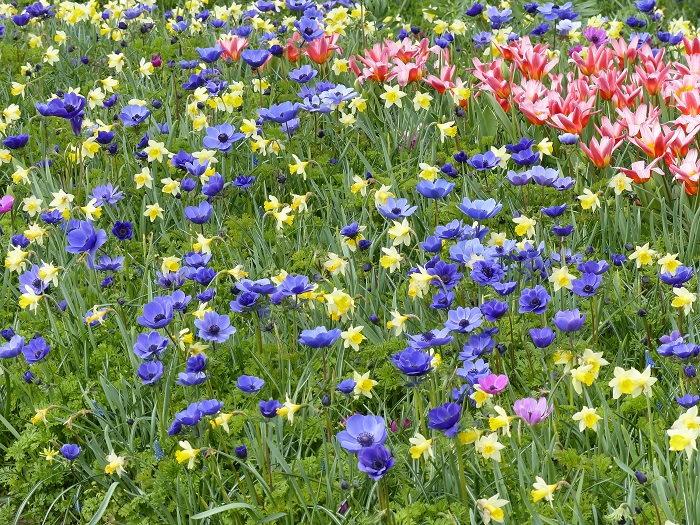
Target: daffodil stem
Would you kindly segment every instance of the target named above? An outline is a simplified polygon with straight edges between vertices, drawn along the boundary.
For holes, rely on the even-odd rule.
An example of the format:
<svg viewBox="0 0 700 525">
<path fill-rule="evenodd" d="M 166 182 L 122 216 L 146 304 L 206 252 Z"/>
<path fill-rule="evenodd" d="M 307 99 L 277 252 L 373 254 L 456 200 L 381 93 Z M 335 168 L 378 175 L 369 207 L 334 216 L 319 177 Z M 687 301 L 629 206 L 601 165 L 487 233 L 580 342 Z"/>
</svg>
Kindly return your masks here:
<svg viewBox="0 0 700 525">
<path fill-rule="evenodd" d="M 5 376 L 5 390 L 6 388 L 5 396 L 5 400 L 4 415 L 7 420 L 10 416 L 11 404 L 11 396 L 12 390 L 11 377 L 9 373 L 6 369 L 2 369 Z"/>
<path fill-rule="evenodd" d="M 265 424 L 265 439 L 264 450 L 266 466 L 269 478 L 269 482 L 270 490 L 273 490 L 273 478 L 271 466 L 271 455 L 268 442 L 267 444 L 268 430 L 268 426 L 269 425 Z"/>
<path fill-rule="evenodd" d="M 510 351 L 510 362 L 511 368 L 510 372 L 514 378 L 516 373 L 515 354 L 515 347 L 514 340 L 513 329 L 512 308 L 508 315 L 510 327 L 510 338 L 511 342 Z"/>
<path fill-rule="evenodd" d="M 380 507 L 385 518 L 387 524 L 393 524 L 393 518 L 389 504 L 389 492 L 387 483 L 386 479 L 382 478 L 377 484 L 379 503 Z"/>
<path fill-rule="evenodd" d="M 653 457 L 655 442 L 655 438 L 653 422 L 653 414 L 651 404 L 651 399 L 647 394 L 647 430 L 649 434 L 650 446 L 650 452 L 649 456 L 653 463 Z"/>
<path fill-rule="evenodd" d="M 414 387 L 414 404 L 416 421 L 416 425 L 420 427 L 422 431 L 424 436 L 428 436 L 427 428 L 423 419 L 422 400 L 421 398 L 418 383 Z"/>
<path fill-rule="evenodd" d="M 468 500 L 468 496 L 466 490 L 466 481 L 464 464 L 463 453 L 463 448 L 458 439 L 456 442 L 458 463 L 459 485 L 459 492 L 463 503 L 466 503 Z"/>
<path fill-rule="evenodd" d="M 597 298 L 595 295 L 591 300 L 591 313 L 592 319 L 593 339 L 593 343 L 596 350 L 598 346 L 598 322 L 597 313 L 598 305 Z"/>
</svg>

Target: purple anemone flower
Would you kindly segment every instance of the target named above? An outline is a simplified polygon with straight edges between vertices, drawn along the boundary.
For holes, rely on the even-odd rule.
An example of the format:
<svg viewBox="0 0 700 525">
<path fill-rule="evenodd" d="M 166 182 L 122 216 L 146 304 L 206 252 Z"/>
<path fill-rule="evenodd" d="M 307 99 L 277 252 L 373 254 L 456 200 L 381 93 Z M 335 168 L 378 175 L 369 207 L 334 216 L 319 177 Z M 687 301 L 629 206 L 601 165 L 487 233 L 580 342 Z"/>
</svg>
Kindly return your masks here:
<svg viewBox="0 0 700 525">
<path fill-rule="evenodd" d="M 228 123 L 224 123 L 214 127 L 208 127 L 206 130 L 206 135 L 203 140 L 202 143 L 205 148 L 209 148 L 216 149 L 222 152 L 228 152 L 232 149 L 233 144 L 245 138 L 245 134 L 238 132 L 236 132 L 235 127 Z"/>
<path fill-rule="evenodd" d="M 401 372 L 410 377 L 417 377 L 425 375 L 433 370 L 432 362 L 433 357 L 428 353 L 416 348 L 409 347 L 395 354 L 391 355 L 390 360 Z"/>
<path fill-rule="evenodd" d="M 277 410 L 284 406 L 275 399 L 271 399 L 267 401 L 259 401 L 259 409 L 263 417 L 270 419 L 277 416 Z"/>
<path fill-rule="evenodd" d="M 358 453 L 358 470 L 367 473 L 369 477 L 376 481 L 380 480 L 394 465 L 395 460 L 391 455 L 390 451 L 382 445 L 376 444 L 370 447 L 364 448 Z"/>
<path fill-rule="evenodd" d="M 51 349 L 42 336 L 40 336 L 32 339 L 27 345 L 23 347 L 22 352 L 28 364 L 32 364 L 44 359 Z"/>
<path fill-rule="evenodd" d="M 552 321 L 558 329 L 564 332 L 574 332 L 580 330 L 585 322 L 586 318 L 586 315 L 581 315 L 578 309 L 558 311 Z"/>
<path fill-rule="evenodd" d="M 205 313 L 202 319 L 195 320 L 194 324 L 199 329 L 198 336 L 205 340 L 220 343 L 226 342 L 230 336 L 236 333 L 236 328 L 230 325 L 230 318 L 226 315 L 221 315 L 213 311 L 210 311 Z"/>
<path fill-rule="evenodd" d="M 249 393 L 255 393 L 262 389 L 266 382 L 260 378 L 253 376 L 241 375 L 238 379 L 236 385 L 238 389 L 244 392 Z"/>
<path fill-rule="evenodd" d="M 81 451 L 81 447 L 75 444 L 65 444 L 61 446 L 59 451 L 63 456 L 66 460 L 72 461 L 76 459 L 79 455 Z"/>
<path fill-rule="evenodd" d="M 529 334 L 533 343 L 535 347 L 540 348 L 546 348 L 550 346 L 556 337 L 556 333 L 549 327 L 545 327 L 538 329 L 530 329 Z"/>
<path fill-rule="evenodd" d="M 91 261 L 96 252 L 107 240 L 107 235 L 104 230 L 95 230 L 91 221 L 76 221 L 73 228 L 68 230 L 66 237 L 68 244 L 66 251 L 70 253 L 78 253 L 87 252 Z"/>
<path fill-rule="evenodd" d="M 141 380 L 143 385 L 148 385 L 156 383 L 162 376 L 164 372 L 164 367 L 161 361 L 154 360 L 156 361 L 149 361 L 141 364 L 136 373 Z"/>
<path fill-rule="evenodd" d="M 132 349 L 135 355 L 141 359 L 148 360 L 158 357 L 162 354 L 171 340 L 160 335 L 156 330 L 147 334 L 140 334 L 137 338 L 137 340 Z"/>
<path fill-rule="evenodd" d="M 480 221 L 494 217 L 502 210 L 502 204 L 498 203 L 492 198 L 485 200 L 476 199 L 472 201 L 468 198 L 464 198 L 459 206 L 460 210 L 472 219 Z"/>
<path fill-rule="evenodd" d="M 489 151 L 484 154 L 477 154 L 472 157 L 465 162 L 473 168 L 478 171 L 483 171 L 490 170 L 494 168 L 499 164 L 501 159 L 495 155 L 492 151 Z"/>
<path fill-rule="evenodd" d="M 427 198 L 433 199 L 444 198 L 454 189 L 455 183 L 448 182 L 443 179 L 437 179 L 433 182 L 427 180 L 423 180 L 416 184 L 415 189 L 422 195 Z"/>
<path fill-rule="evenodd" d="M 551 298 L 545 288 L 538 284 L 535 288 L 526 288 L 522 290 L 519 302 L 519 313 L 521 314 L 531 312 L 537 315 L 540 315 L 544 313 Z"/>
<path fill-rule="evenodd" d="M 295 118 L 301 107 L 299 103 L 293 103 L 289 101 L 286 101 L 279 104 L 274 104 L 267 108 L 259 108 L 258 112 L 260 117 L 264 120 L 267 120 L 275 122 L 279 124 L 283 124 Z"/>
<path fill-rule="evenodd" d="M 458 424 L 461 416 L 461 406 L 458 404 L 448 402 L 429 411 L 428 416 L 428 428 L 443 431 L 447 437 L 455 437 L 459 428 Z"/>
<path fill-rule="evenodd" d="M 173 309 L 172 302 L 169 297 L 158 296 L 144 306 L 143 315 L 136 319 L 139 324 L 148 328 L 155 329 L 162 328 L 168 325 L 172 319 L 173 315 Z"/>
<path fill-rule="evenodd" d="M 320 348 L 332 346 L 340 336 L 342 331 L 337 328 L 329 331 L 323 326 L 310 330 L 303 330 L 299 337 L 298 342 L 310 348 Z"/>
<path fill-rule="evenodd" d="M 382 445 L 385 441 L 387 437 L 385 422 L 383 418 L 378 416 L 356 414 L 347 418 L 345 429 L 337 434 L 338 441 L 342 448 L 351 453 L 358 453 L 364 448 L 370 447 L 376 444 Z"/>
<path fill-rule="evenodd" d="M 471 332 L 480 326 L 483 321 L 483 317 L 479 308 L 466 308 L 458 307 L 457 309 L 448 311 L 448 318 L 444 325 L 447 328 L 451 331 L 456 331 L 462 333 L 467 333 Z"/>
</svg>

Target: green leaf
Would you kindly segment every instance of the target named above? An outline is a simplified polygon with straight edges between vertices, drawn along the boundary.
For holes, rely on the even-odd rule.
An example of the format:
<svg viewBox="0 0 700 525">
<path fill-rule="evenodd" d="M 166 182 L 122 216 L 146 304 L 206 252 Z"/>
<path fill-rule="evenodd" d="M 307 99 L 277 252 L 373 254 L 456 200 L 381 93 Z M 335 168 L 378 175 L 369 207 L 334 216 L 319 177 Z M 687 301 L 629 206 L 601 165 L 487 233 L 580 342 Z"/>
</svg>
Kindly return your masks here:
<svg viewBox="0 0 700 525">
<path fill-rule="evenodd" d="M 97 525 L 100 521 L 110 502 L 114 492 L 119 484 L 119 482 L 114 481 L 110 486 L 100 506 L 95 514 L 92 518 L 88 525 Z"/>
</svg>

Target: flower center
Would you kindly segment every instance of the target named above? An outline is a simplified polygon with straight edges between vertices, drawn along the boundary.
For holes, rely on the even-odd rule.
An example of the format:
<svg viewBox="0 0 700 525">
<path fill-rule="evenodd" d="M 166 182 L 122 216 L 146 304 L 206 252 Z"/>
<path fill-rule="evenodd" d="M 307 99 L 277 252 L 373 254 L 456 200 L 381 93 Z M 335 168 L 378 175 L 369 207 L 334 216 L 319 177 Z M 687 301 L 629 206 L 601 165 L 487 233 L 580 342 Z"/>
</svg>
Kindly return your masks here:
<svg viewBox="0 0 700 525">
<path fill-rule="evenodd" d="M 211 325 L 209 329 L 209 332 L 215 335 L 219 333 L 220 329 L 221 328 L 217 325 Z"/>
<path fill-rule="evenodd" d="M 371 465 L 374 470 L 379 470 L 383 468 L 384 466 L 384 461 L 380 459 L 374 459 L 376 460 L 372 461 Z"/>
<path fill-rule="evenodd" d="M 219 142 L 221 142 L 223 143 L 228 141 L 228 135 L 224 133 L 220 133 L 222 134 L 219 134 L 217 138 L 218 138 Z"/>
<path fill-rule="evenodd" d="M 155 323 L 162 321 L 166 319 L 165 315 L 161 313 L 158 313 L 154 318 L 154 322 L 157 322 Z"/>
<path fill-rule="evenodd" d="M 359 434 L 357 438 L 357 442 L 362 446 L 364 447 L 368 447 L 374 444 L 374 436 L 371 434 L 367 432 L 362 432 L 364 433 Z"/>
</svg>

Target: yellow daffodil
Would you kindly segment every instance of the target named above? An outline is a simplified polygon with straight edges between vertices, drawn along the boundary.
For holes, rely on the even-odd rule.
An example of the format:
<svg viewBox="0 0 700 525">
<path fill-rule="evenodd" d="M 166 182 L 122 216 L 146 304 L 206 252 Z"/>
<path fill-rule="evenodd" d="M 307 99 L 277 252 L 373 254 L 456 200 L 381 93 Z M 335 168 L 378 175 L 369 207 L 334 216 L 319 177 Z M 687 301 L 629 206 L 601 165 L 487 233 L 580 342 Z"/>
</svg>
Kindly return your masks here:
<svg viewBox="0 0 700 525">
<path fill-rule="evenodd" d="M 522 236 L 534 237 L 535 233 L 536 219 L 531 219 L 524 215 L 521 216 L 514 218 L 513 221 L 516 225 L 515 231 L 517 235 Z"/>
<path fill-rule="evenodd" d="M 397 221 L 393 221 L 393 226 L 388 231 L 389 236 L 393 241 L 393 246 L 400 246 L 404 244 L 409 247 L 411 243 L 411 233 L 413 233 L 407 218 L 403 218 L 401 222 Z"/>
<path fill-rule="evenodd" d="M 345 275 L 346 270 L 348 265 L 348 262 L 333 252 L 329 252 L 327 261 L 324 264 L 324 268 L 332 275 L 336 275 L 340 274 Z"/>
<path fill-rule="evenodd" d="M 348 327 L 348 329 L 340 333 L 343 340 L 343 344 L 344 348 L 348 348 L 352 347 L 355 351 L 359 351 L 359 345 L 364 341 L 365 337 L 362 333 L 364 326 L 360 325 L 356 327 Z"/>
<path fill-rule="evenodd" d="M 397 310 L 391 311 L 392 319 L 387 322 L 387 329 L 394 329 L 394 336 L 400 336 L 404 331 L 406 322 L 409 318 L 408 315 L 401 314 Z"/>
<path fill-rule="evenodd" d="M 143 167 L 142 171 L 134 175 L 134 182 L 137 184 L 136 188 L 139 189 L 143 187 L 152 188 L 152 177 L 150 173 L 150 169 L 147 167 Z"/>
<path fill-rule="evenodd" d="M 424 460 L 435 457 L 434 451 L 432 446 L 434 439 L 427 439 L 421 433 L 416 433 L 414 437 L 408 439 L 412 446 L 410 447 L 409 452 L 413 459 L 418 459 L 422 456 Z"/>
<path fill-rule="evenodd" d="M 51 448 L 44 448 L 40 455 L 44 457 L 49 463 L 53 463 L 54 459 L 55 456 L 59 454 L 59 451 Z"/>
<path fill-rule="evenodd" d="M 489 525 L 491 520 L 498 523 L 503 523 L 504 521 L 505 515 L 502 507 L 508 504 L 508 500 L 499 498 L 499 494 L 498 493 L 487 499 L 478 499 L 476 503 L 482 513 L 482 518 L 484 525 Z"/>
<path fill-rule="evenodd" d="M 555 292 L 562 288 L 571 289 L 573 288 L 572 281 L 576 277 L 569 272 L 567 266 L 563 266 L 563 267 L 553 270 L 551 275 L 548 277 L 548 281 L 552 283 L 554 288 Z"/>
<path fill-rule="evenodd" d="M 554 484 L 550 485 L 546 483 L 542 477 L 536 476 L 536 481 L 533 485 L 533 490 L 531 491 L 531 495 L 535 503 L 543 499 L 552 503 L 554 492 L 559 488 L 559 484 Z"/>
<path fill-rule="evenodd" d="M 579 431 L 582 432 L 587 428 L 597 432 L 598 421 L 602 418 L 596 413 L 596 408 L 591 408 L 584 406 L 581 410 L 573 415 L 573 420 L 579 423 Z"/>
<path fill-rule="evenodd" d="M 618 173 L 618 174 L 612 177 L 608 184 L 608 187 L 613 189 L 616 195 L 621 195 L 623 191 L 632 192 L 631 181 L 627 176 L 622 173 Z"/>
<path fill-rule="evenodd" d="M 297 173 L 302 175 L 304 180 L 308 179 L 307 178 L 306 169 L 310 161 L 301 161 L 294 153 L 292 156 L 294 160 L 294 164 L 289 163 L 289 171 L 292 175 Z"/>
<path fill-rule="evenodd" d="M 391 86 L 385 83 L 384 88 L 385 92 L 380 95 L 380 99 L 385 100 L 385 108 L 389 108 L 395 105 L 400 108 L 402 108 L 402 98 L 407 94 L 400 90 L 400 86 Z"/>
<path fill-rule="evenodd" d="M 440 139 L 441 143 L 444 143 L 445 138 L 448 137 L 454 138 L 456 135 L 458 130 L 456 125 L 454 125 L 454 121 L 450 121 L 443 124 L 437 123 L 436 125 L 440 132 Z"/>
<path fill-rule="evenodd" d="M 394 246 L 388 248 L 382 247 L 381 249 L 384 254 L 380 259 L 380 263 L 383 268 L 388 269 L 390 273 L 392 273 L 400 268 L 400 264 L 402 259 L 401 253 L 400 255 Z"/>
<path fill-rule="evenodd" d="M 433 98 L 429 93 L 425 93 L 417 91 L 413 99 L 414 110 L 417 111 L 422 110 L 429 110 L 431 105 Z"/>
<path fill-rule="evenodd" d="M 675 277 L 678 266 L 681 266 L 681 262 L 677 260 L 679 253 L 671 254 L 667 253 L 664 257 L 660 258 L 657 262 L 661 267 L 661 271 L 669 274 Z"/>
<path fill-rule="evenodd" d="M 600 205 L 600 201 L 598 195 L 593 193 L 588 189 L 584 189 L 582 194 L 577 197 L 580 202 L 583 209 L 586 210 L 591 209 L 591 211 L 595 211 Z"/>
<path fill-rule="evenodd" d="M 124 465 L 125 463 L 125 457 L 117 456 L 113 451 L 108 455 L 106 457 L 107 464 L 105 467 L 105 473 L 111 475 L 116 473 L 120 478 L 124 472 L 125 473 Z"/>
<path fill-rule="evenodd" d="M 147 205 L 145 209 L 144 216 L 148 217 L 152 223 L 157 218 L 163 219 L 163 209 L 158 203 L 154 203 L 156 204 Z"/>
<path fill-rule="evenodd" d="M 377 381 L 373 380 L 369 378 L 370 373 L 369 371 L 363 374 L 359 374 L 358 372 L 354 371 L 353 378 L 356 384 L 354 388 L 354 396 L 356 400 L 361 395 L 371 399 L 373 396 L 371 391 L 373 387 L 377 385 Z"/>
<path fill-rule="evenodd" d="M 188 441 L 179 441 L 179 445 L 183 449 L 175 451 L 176 459 L 180 464 L 188 461 L 187 469 L 194 469 L 196 456 L 201 452 L 201 449 L 194 449 Z"/>
<path fill-rule="evenodd" d="M 638 269 L 642 266 L 648 265 L 652 263 L 655 256 L 656 256 L 657 252 L 649 248 L 649 243 L 644 244 L 646 245 L 640 246 L 636 246 L 633 254 L 628 259 L 636 261 L 636 266 Z"/>
<path fill-rule="evenodd" d="M 294 415 L 301 407 L 301 405 L 295 404 L 290 399 L 289 395 L 286 395 L 286 400 L 282 407 L 277 409 L 277 413 L 281 418 L 286 416 L 291 425 L 292 423 L 293 425 Z"/>
<path fill-rule="evenodd" d="M 492 459 L 497 462 L 500 462 L 501 458 L 501 451 L 505 446 L 498 441 L 498 436 L 496 433 L 492 433 L 487 436 L 480 436 L 475 443 L 475 449 L 486 459 Z"/>
<path fill-rule="evenodd" d="M 673 292 L 676 296 L 672 302 L 672 306 L 676 308 L 682 308 L 685 315 L 687 315 L 693 311 L 693 305 L 697 300 L 697 294 L 691 292 L 684 287 L 677 288 L 673 287 Z"/>
<path fill-rule="evenodd" d="M 228 424 L 228 421 L 232 418 L 233 414 L 229 413 L 221 413 L 209 422 L 213 429 L 214 428 L 220 427 L 224 429 L 224 431 L 228 434 L 230 431 Z"/>
</svg>

